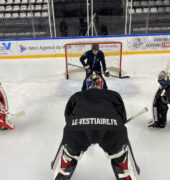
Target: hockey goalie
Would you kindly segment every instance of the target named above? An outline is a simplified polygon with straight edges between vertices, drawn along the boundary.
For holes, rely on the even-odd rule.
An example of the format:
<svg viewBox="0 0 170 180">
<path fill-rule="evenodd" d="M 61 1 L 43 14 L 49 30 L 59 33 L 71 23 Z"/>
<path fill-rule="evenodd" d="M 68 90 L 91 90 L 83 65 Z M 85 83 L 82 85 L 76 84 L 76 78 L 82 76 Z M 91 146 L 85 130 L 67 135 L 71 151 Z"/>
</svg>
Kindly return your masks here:
<svg viewBox="0 0 170 180">
<path fill-rule="evenodd" d="M 167 124 L 167 120 L 168 104 L 170 104 L 170 73 L 165 71 L 161 71 L 158 77 L 158 82 L 160 85 L 160 86 L 156 93 L 154 97 L 153 105 L 153 118 L 152 120 L 148 122 L 148 127 L 161 128 L 165 128 Z"/>
<path fill-rule="evenodd" d="M 9 119 L 10 117 L 10 115 L 8 111 L 8 103 L 6 95 L 1 85 L 1 82 L 0 84 L 0 130 L 10 130 L 14 129 L 15 126 L 11 122 Z"/>
<path fill-rule="evenodd" d="M 79 160 L 91 144 L 98 144 L 106 152 L 107 156 L 110 161 L 117 180 L 137 180 L 138 175 L 140 170 L 135 161 L 127 134 L 127 130 L 124 124 L 127 121 L 126 116 L 126 112 L 123 101 L 121 97 L 117 92 L 105 89 L 103 89 L 103 82 L 101 77 L 96 74 L 93 74 L 86 80 L 87 90 L 75 93 L 69 100 L 66 106 L 65 113 L 66 125 L 64 131 L 63 138 L 57 154 L 51 164 L 51 168 L 53 172 L 53 176 L 54 180 L 70 180 Z"/>
</svg>

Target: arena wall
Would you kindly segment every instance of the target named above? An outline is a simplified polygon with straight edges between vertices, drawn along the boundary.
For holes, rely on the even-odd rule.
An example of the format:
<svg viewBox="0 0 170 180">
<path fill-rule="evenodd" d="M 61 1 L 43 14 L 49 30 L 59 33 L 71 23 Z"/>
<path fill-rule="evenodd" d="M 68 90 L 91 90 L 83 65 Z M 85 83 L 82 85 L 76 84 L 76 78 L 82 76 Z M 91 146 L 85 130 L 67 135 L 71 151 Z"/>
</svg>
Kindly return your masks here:
<svg viewBox="0 0 170 180">
<path fill-rule="evenodd" d="M 21 58 L 28 58 L 55 57 L 64 57 L 65 55 L 64 49 L 64 45 L 68 43 L 83 42 L 95 42 L 100 41 L 98 42 L 111 41 L 119 41 L 123 43 L 123 50 L 122 54 L 125 55 L 137 54 L 158 53 L 170 53 L 170 34 L 157 34 L 159 35 L 153 34 L 155 35 L 138 35 L 116 36 L 108 36 L 100 37 L 102 36 L 94 37 L 76 37 L 68 38 L 70 37 L 62 38 L 56 38 L 36 39 L 32 39 L 4 40 L 0 40 L 0 59 Z"/>
</svg>

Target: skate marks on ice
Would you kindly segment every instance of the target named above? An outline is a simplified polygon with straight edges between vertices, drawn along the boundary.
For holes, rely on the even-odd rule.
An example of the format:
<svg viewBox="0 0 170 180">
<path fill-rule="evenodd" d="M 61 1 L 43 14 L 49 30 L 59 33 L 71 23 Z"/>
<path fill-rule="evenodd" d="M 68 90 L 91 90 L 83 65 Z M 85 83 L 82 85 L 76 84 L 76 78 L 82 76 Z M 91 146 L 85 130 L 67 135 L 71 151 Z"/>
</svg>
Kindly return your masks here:
<svg viewBox="0 0 170 180">
<path fill-rule="evenodd" d="M 105 77 L 108 88 L 108 89 L 116 91 L 120 93 L 120 94 L 125 96 L 132 95 L 139 93 L 139 91 L 136 85 L 134 84 L 132 79 L 112 79 L 114 78 L 106 79 Z M 58 96 L 65 96 L 69 97 L 75 93 L 82 90 L 81 89 L 83 84 L 83 80 L 77 79 L 73 80 L 63 80 L 61 83 L 57 93 Z"/>
<path fill-rule="evenodd" d="M 125 96 L 134 95 L 139 93 L 139 89 L 138 88 L 135 84 L 133 80 L 133 78 L 130 78 L 126 79 L 109 79 L 105 82 L 107 82 L 108 89 L 110 89 L 116 91 L 122 95 Z"/>
<path fill-rule="evenodd" d="M 81 91 L 82 83 L 83 85 L 83 80 L 75 79 L 77 80 L 64 80 L 61 82 L 59 87 L 58 88 L 57 95 L 60 96 L 65 96 L 69 97 L 73 95 L 75 93 L 79 91 Z"/>
</svg>

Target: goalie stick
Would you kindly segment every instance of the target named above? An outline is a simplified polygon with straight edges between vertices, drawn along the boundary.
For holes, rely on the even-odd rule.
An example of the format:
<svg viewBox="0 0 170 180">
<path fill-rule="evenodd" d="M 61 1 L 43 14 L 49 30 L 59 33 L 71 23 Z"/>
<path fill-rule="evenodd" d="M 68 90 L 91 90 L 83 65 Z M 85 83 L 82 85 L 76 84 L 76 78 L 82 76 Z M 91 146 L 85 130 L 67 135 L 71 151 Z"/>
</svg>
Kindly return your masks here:
<svg viewBox="0 0 170 180">
<path fill-rule="evenodd" d="M 145 107 L 135 115 L 128 119 L 125 124 L 134 119 L 138 117 L 149 110 L 147 109 L 149 108 Z"/>
<path fill-rule="evenodd" d="M 84 68 L 84 67 L 73 64 L 69 63 L 67 63 L 68 65 L 76 67 L 83 69 L 92 71 L 92 70 Z M 125 76 L 121 77 L 122 76 L 117 76 L 110 74 L 111 77 L 120 78 L 120 79 L 129 78 L 129 76 Z M 93 72 L 99 73 L 101 72 L 95 71 Z M 104 74 L 103 72 L 102 74 Z M 67 79 L 68 79 L 68 78 L 67 77 Z"/>
</svg>

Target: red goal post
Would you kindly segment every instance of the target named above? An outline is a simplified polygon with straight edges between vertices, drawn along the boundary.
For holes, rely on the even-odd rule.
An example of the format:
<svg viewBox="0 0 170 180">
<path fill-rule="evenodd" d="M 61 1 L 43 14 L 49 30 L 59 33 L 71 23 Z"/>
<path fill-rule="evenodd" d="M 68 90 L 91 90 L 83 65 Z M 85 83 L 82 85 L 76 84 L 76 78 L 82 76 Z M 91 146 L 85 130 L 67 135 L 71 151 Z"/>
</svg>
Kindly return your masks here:
<svg viewBox="0 0 170 180">
<path fill-rule="evenodd" d="M 78 72 L 82 70 L 81 68 L 76 68 L 80 66 L 82 67 L 82 65 L 79 60 L 82 55 L 87 51 L 90 50 L 93 43 L 98 43 L 99 45 L 99 49 L 104 52 L 106 62 L 106 66 L 109 71 L 116 73 L 117 76 L 121 78 L 122 68 L 122 42 L 117 42 L 111 41 L 113 42 L 87 42 L 75 43 L 71 43 L 65 44 L 64 49 L 65 47 L 65 54 L 66 70 L 65 75 L 66 73 L 66 78 L 69 79 L 69 75 L 74 72 Z M 72 64 L 76 66 L 71 66 L 67 64 Z"/>
</svg>

